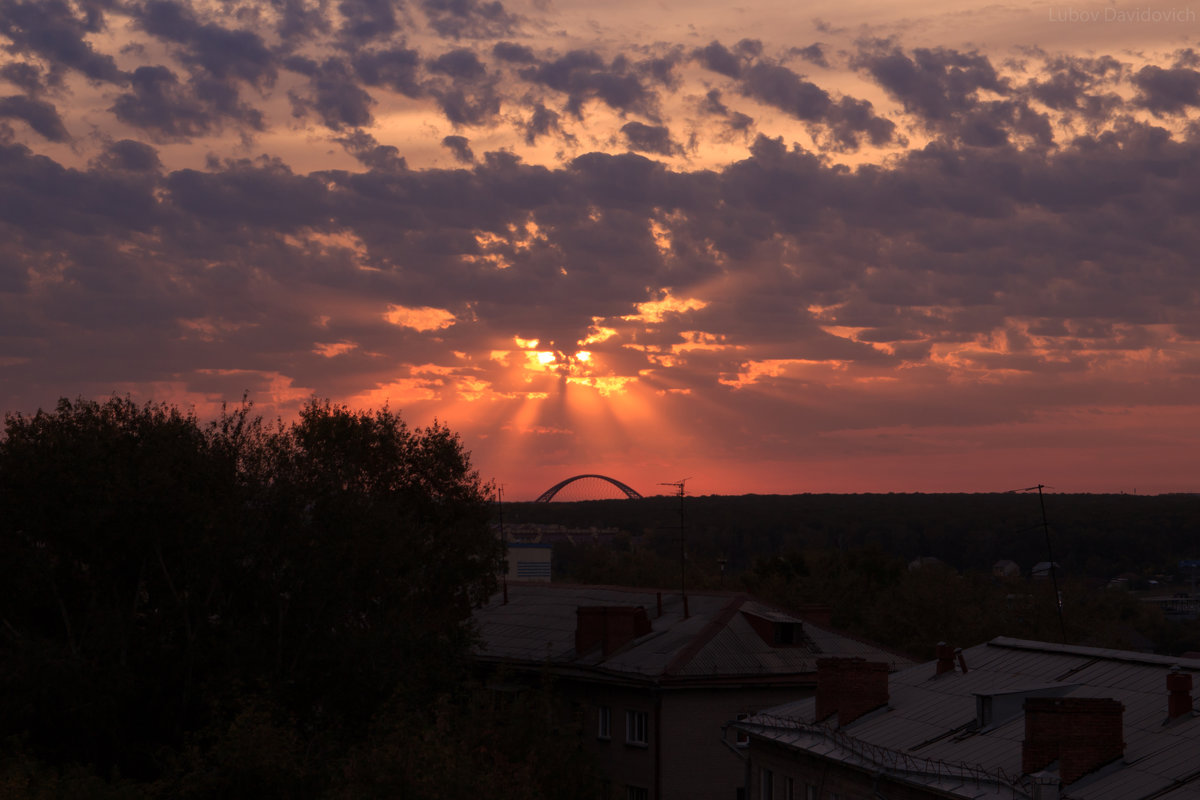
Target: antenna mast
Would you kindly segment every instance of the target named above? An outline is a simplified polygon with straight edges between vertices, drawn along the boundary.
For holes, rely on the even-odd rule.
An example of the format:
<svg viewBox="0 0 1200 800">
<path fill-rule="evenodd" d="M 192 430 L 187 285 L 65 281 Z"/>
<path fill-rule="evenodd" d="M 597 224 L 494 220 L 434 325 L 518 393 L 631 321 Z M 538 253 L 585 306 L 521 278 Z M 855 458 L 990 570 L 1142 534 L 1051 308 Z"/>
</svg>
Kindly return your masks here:
<svg viewBox="0 0 1200 800">
<path fill-rule="evenodd" d="M 683 605 L 683 614 L 685 619 L 689 617 L 688 601 L 686 591 L 685 521 L 684 510 L 685 484 L 691 478 L 684 478 L 674 482 L 662 482 L 657 485 L 676 487 L 680 499 L 679 516 L 680 571 L 681 577 L 681 594 Z"/>
<path fill-rule="evenodd" d="M 1037 491 L 1042 519 L 1042 526 L 1044 533 L 1049 567 L 1057 613 L 1060 624 L 1060 629 L 1063 643 L 1067 644 L 1067 636 L 1063 614 L 1061 596 L 1058 585 L 1057 576 L 1057 569 L 1052 550 L 1049 525 L 1045 506 L 1043 490 L 1046 486 L 1040 483 L 1035 486 L 1019 490 L 1023 492 Z"/>
<path fill-rule="evenodd" d="M 508 555 L 506 533 L 504 528 L 503 513 L 503 500 L 502 496 L 503 488 L 503 484 L 496 487 L 497 499 L 498 519 L 503 550 L 504 566 L 504 572 L 502 576 L 502 590 L 503 604 L 507 605 L 508 599 L 507 575 L 508 573 Z"/>
</svg>

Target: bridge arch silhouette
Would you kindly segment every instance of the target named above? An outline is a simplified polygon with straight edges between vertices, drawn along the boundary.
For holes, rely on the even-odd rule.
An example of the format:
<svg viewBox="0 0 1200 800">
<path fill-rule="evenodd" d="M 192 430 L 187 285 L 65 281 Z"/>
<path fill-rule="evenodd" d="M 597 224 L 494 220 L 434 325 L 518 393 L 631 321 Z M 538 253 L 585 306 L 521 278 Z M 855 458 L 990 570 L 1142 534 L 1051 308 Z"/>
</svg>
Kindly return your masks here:
<svg viewBox="0 0 1200 800">
<path fill-rule="evenodd" d="M 581 474 L 566 479 L 554 485 L 539 496 L 535 502 L 545 503 L 550 501 L 565 487 L 574 482 L 586 479 L 599 479 L 608 482 L 624 493 L 628 499 L 639 499 L 643 496 L 638 492 L 622 482 L 610 477 L 598 474 Z"/>
</svg>

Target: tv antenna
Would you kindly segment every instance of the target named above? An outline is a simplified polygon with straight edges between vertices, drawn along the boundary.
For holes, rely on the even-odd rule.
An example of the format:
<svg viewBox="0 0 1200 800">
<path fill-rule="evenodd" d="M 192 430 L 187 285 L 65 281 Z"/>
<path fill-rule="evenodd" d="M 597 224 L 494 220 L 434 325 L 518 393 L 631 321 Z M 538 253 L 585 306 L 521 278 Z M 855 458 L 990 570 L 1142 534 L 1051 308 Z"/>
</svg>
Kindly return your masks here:
<svg viewBox="0 0 1200 800">
<path fill-rule="evenodd" d="M 689 617 L 688 602 L 686 592 L 686 580 L 685 531 L 684 500 L 686 492 L 685 484 L 691 477 L 672 482 L 659 482 L 659 486 L 671 486 L 676 488 L 680 500 L 679 513 L 679 534 L 680 556 L 681 591 L 683 606 L 683 614 L 685 619 Z"/>
<path fill-rule="evenodd" d="M 1060 594 L 1057 580 L 1056 567 L 1051 544 L 1050 531 L 1045 506 L 1043 490 L 1046 486 L 1040 483 L 1035 486 L 1025 488 L 1016 491 L 1023 492 L 1031 492 L 1036 490 L 1038 494 L 1042 520 L 1042 526 L 1045 538 L 1049 568 L 1063 643 L 1067 644 L 1067 635 L 1063 615 L 1061 594 Z"/>
</svg>

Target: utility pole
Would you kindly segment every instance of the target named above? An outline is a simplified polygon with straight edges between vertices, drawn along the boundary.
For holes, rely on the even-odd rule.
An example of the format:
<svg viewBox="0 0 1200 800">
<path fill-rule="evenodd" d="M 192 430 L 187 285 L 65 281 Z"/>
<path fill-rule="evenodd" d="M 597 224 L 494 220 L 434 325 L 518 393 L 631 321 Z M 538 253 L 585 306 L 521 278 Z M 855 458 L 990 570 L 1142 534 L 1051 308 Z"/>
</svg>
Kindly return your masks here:
<svg viewBox="0 0 1200 800">
<path fill-rule="evenodd" d="M 683 605 L 683 615 L 685 619 L 689 617 L 688 601 L 686 593 L 686 577 L 685 530 L 684 503 L 686 481 L 691 478 L 685 478 L 675 482 L 664 482 L 657 485 L 676 487 L 680 499 L 679 520 L 680 569 L 681 573 L 681 594 Z"/>
</svg>

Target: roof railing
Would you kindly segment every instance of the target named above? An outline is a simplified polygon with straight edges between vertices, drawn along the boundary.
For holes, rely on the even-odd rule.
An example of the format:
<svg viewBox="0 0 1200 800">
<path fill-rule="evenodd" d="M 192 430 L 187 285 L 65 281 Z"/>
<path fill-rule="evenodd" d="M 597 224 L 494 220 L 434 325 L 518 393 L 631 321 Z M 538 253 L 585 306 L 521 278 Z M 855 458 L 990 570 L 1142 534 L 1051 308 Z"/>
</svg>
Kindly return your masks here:
<svg viewBox="0 0 1200 800">
<path fill-rule="evenodd" d="M 836 729 L 820 724 L 808 723 L 798 719 L 765 714 L 755 714 L 750 719 L 739 722 L 736 726 L 751 729 L 798 731 L 822 738 L 874 767 L 896 773 L 942 780 L 947 779 L 978 784 L 994 784 L 998 788 L 1011 789 L 1013 798 L 1031 798 L 1031 793 L 1022 785 L 1021 776 L 1010 777 L 1002 767 L 988 768 L 963 762 L 953 763 L 919 756 L 867 742 Z"/>
</svg>

